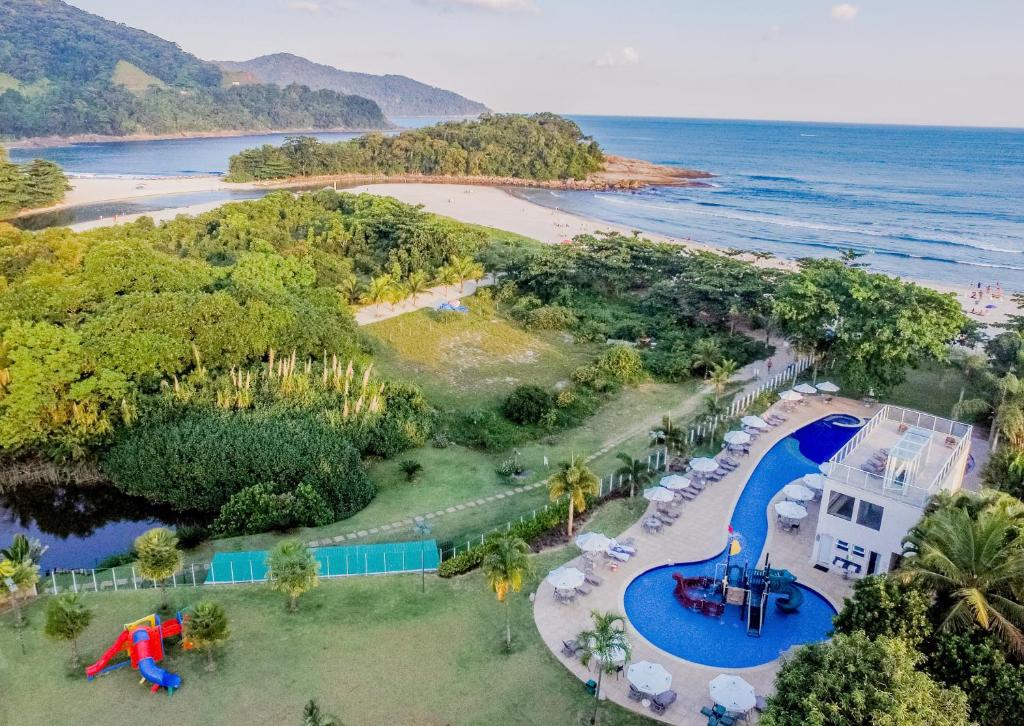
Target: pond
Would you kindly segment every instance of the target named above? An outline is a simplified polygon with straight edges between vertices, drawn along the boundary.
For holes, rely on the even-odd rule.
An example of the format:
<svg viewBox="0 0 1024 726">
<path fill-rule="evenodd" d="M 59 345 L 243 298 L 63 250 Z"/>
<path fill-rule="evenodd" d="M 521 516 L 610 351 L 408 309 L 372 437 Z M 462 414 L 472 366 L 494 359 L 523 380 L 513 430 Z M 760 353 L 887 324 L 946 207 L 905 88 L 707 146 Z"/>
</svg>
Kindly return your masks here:
<svg viewBox="0 0 1024 726">
<path fill-rule="evenodd" d="M 154 526 L 174 526 L 181 521 L 174 512 L 126 495 L 108 485 L 81 487 L 67 486 L 35 485 L 21 487 L 15 491 L 0 495 L 0 546 L 7 546 L 15 534 L 22 533 L 39 540 L 48 547 L 41 562 L 43 570 L 94 567 L 105 557 L 130 550 L 135 537 Z"/>
</svg>

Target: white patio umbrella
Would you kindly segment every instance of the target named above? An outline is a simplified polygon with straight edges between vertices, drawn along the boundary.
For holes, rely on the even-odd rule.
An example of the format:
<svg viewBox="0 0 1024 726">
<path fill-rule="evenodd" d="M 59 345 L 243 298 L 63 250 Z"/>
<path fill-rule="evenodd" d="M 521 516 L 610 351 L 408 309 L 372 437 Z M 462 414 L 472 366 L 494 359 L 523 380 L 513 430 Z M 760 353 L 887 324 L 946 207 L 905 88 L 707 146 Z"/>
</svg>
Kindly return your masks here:
<svg viewBox="0 0 1024 726">
<path fill-rule="evenodd" d="M 805 518 L 808 514 L 807 509 L 795 502 L 783 500 L 775 504 L 775 510 L 778 515 L 786 519 L 797 520 Z"/>
<path fill-rule="evenodd" d="M 601 552 L 606 551 L 612 540 L 601 533 L 587 533 L 578 535 L 575 539 L 575 545 L 585 552 Z"/>
<path fill-rule="evenodd" d="M 816 384 L 816 388 L 820 391 L 826 393 L 837 393 L 840 389 L 837 385 L 829 381 L 825 381 L 820 383 Z"/>
<path fill-rule="evenodd" d="M 818 393 L 818 389 L 811 385 L 806 383 L 802 383 L 797 385 L 792 389 L 795 391 L 802 394 L 811 395 Z"/>
<path fill-rule="evenodd" d="M 783 490 L 787 499 L 799 502 L 803 502 L 811 500 L 814 496 L 814 492 L 802 483 L 794 482 L 785 486 Z"/>
<path fill-rule="evenodd" d="M 582 585 L 585 579 L 584 573 L 577 568 L 569 567 L 560 567 L 548 573 L 547 581 L 553 585 L 556 590 L 571 590 Z"/>
<path fill-rule="evenodd" d="M 671 687 L 672 677 L 664 667 L 659 664 L 647 661 L 639 661 L 630 665 L 626 672 L 627 680 L 640 691 L 647 694 L 655 695 L 665 692 Z"/>
<path fill-rule="evenodd" d="M 763 429 L 767 429 L 771 427 L 759 416 L 748 415 L 743 417 L 741 420 L 741 424 L 752 428 Z"/>
<path fill-rule="evenodd" d="M 645 489 L 643 495 L 647 499 L 656 502 L 672 502 L 675 496 L 671 490 L 661 486 L 656 486 Z"/>
<path fill-rule="evenodd" d="M 824 487 L 826 477 L 822 474 L 818 473 L 810 473 L 803 476 L 799 481 L 805 486 L 814 491 L 822 491 Z"/>
<path fill-rule="evenodd" d="M 790 390 L 784 391 L 779 394 L 780 400 L 788 402 L 793 402 L 801 400 L 803 396 L 795 390 Z"/>
<path fill-rule="evenodd" d="M 687 477 L 677 474 L 672 474 L 664 477 L 660 480 L 660 486 L 675 491 L 684 489 L 690 486 L 691 482 Z"/>
<path fill-rule="evenodd" d="M 741 445 L 749 443 L 751 439 L 750 435 L 743 431 L 730 431 L 725 434 L 723 438 L 729 445 Z"/>
<path fill-rule="evenodd" d="M 729 711 L 746 712 L 753 708 L 756 703 L 756 696 L 753 686 L 739 676 L 722 674 L 712 680 L 709 685 L 710 697 L 718 704 L 724 707 Z"/>
<path fill-rule="evenodd" d="M 700 457 L 692 460 L 690 463 L 691 468 L 695 471 L 705 473 L 709 473 L 717 470 L 719 465 L 716 459 L 708 457 Z"/>
</svg>

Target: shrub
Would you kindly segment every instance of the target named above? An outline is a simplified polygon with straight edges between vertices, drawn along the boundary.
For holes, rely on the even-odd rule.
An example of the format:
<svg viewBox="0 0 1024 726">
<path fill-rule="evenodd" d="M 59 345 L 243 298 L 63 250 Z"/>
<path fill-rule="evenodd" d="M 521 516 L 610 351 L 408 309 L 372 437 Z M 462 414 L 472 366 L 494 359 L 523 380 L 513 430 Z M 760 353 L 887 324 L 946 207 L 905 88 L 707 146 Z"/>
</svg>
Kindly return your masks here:
<svg viewBox="0 0 1024 726">
<path fill-rule="evenodd" d="M 602 355 L 597 364 L 598 368 L 606 375 L 613 380 L 620 383 L 633 383 L 639 381 L 644 375 L 643 361 L 639 352 L 630 346 L 622 345 L 617 345 L 612 347 Z"/>
<path fill-rule="evenodd" d="M 345 518 L 366 506 L 375 494 L 375 485 L 367 478 L 358 453 L 343 433 L 322 421 L 242 412 L 196 411 L 173 420 L 131 429 L 107 454 L 103 467 L 119 490 L 186 511 L 217 512 L 235 494 L 257 482 L 273 482 L 277 492 L 292 491 L 302 482 L 306 482 L 326 501 L 336 519 Z"/>
<path fill-rule="evenodd" d="M 459 443 L 492 452 L 504 451 L 524 440 L 528 434 L 495 411 L 483 409 L 477 409 L 464 414 L 456 419 L 453 429 L 453 433 Z"/>
<path fill-rule="evenodd" d="M 107 569 L 129 565 L 136 562 L 137 556 L 133 549 L 125 552 L 117 553 L 102 558 L 96 566 L 96 569 Z"/>
<path fill-rule="evenodd" d="M 556 395 L 555 404 L 558 408 L 567 408 L 574 405 L 578 399 L 578 395 L 570 388 L 561 391 Z"/>
<path fill-rule="evenodd" d="M 841 612 L 833 620 L 835 632 L 848 634 L 859 630 L 871 637 L 885 636 L 902 638 L 912 645 L 917 646 L 929 635 L 933 628 L 928 616 L 931 600 L 927 594 L 912 586 L 902 584 L 891 576 L 870 576 L 858 580 L 854 585 L 852 595 L 846 598 Z"/>
<path fill-rule="evenodd" d="M 412 482 L 416 480 L 423 469 L 422 464 L 410 459 L 401 462 L 400 467 L 404 474 L 407 482 Z"/>
<path fill-rule="evenodd" d="M 430 442 L 433 447 L 439 449 L 447 448 L 451 442 L 446 432 L 438 430 L 431 436 Z"/>
<path fill-rule="evenodd" d="M 577 321 L 575 314 L 567 307 L 559 305 L 545 305 L 529 311 L 522 316 L 524 326 L 531 329 L 550 330 L 563 330 L 574 326 Z"/>
<path fill-rule="evenodd" d="M 602 392 L 613 388 L 613 384 L 596 365 L 586 365 L 575 368 L 571 376 L 573 381 L 579 385 L 598 392 Z"/>
<path fill-rule="evenodd" d="M 262 483 L 244 489 L 233 495 L 221 509 L 212 527 L 221 535 L 253 534 L 273 530 L 283 530 L 298 526 L 322 526 L 334 520 L 332 509 L 320 494 L 309 484 L 303 482 L 293 492 L 275 490 L 274 484 Z"/>
<path fill-rule="evenodd" d="M 554 404 L 552 395 L 541 387 L 533 385 L 522 385 L 514 389 L 505 400 L 502 407 L 503 414 L 509 419 L 517 423 L 527 425 L 540 423 L 547 412 L 551 410 Z"/>
<path fill-rule="evenodd" d="M 209 539 L 211 533 L 208 526 L 201 524 L 195 524 L 191 525 L 186 525 L 176 528 L 176 534 L 178 538 L 181 549 L 193 549 Z"/>
</svg>

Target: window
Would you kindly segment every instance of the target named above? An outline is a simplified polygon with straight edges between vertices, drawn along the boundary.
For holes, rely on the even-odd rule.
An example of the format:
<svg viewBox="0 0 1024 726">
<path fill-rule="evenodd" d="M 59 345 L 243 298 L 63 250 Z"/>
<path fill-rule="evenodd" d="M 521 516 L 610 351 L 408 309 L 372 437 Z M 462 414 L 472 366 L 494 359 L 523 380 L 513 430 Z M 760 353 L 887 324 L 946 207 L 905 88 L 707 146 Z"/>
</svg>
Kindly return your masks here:
<svg viewBox="0 0 1024 726">
<path fill-rule="evenodd" d="M 876 530 L 880 530 L 884 508 L 881 506 L 861 499 L 859 505 L 857 515 L 857 523 L 863 526 Z"/>
<path fill-rule="evenodd" d="M 853 516 L 854 504 L 856 500 L 848 495 L 837 492 L 831 492 L 828 508 L 828 514 L 850 521 Z"/>
</svg>

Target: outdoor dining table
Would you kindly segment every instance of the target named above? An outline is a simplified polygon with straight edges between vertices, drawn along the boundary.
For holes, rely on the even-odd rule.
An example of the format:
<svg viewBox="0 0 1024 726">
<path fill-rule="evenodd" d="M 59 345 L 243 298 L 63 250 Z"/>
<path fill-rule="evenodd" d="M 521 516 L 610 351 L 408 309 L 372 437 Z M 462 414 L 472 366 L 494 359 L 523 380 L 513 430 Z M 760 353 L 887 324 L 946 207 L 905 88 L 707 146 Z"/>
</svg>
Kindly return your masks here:
<svg viewBox="0 0 1024 726">
<path fill-rule="evenodd" d="M 652 517 L 644 520 L 643 525 L 646 528 L 651 529 L 656 531 L 660 531 L 663 527 L 663 523 L 656 518 Z"/>
</svg>

